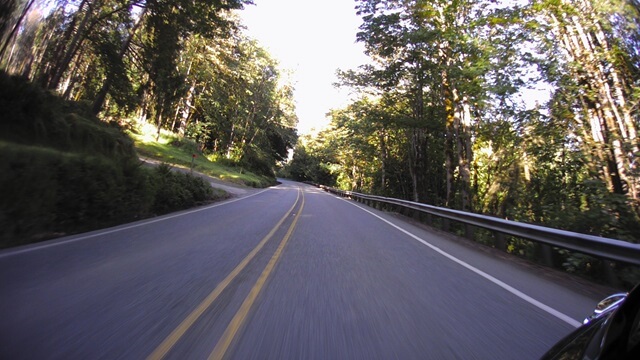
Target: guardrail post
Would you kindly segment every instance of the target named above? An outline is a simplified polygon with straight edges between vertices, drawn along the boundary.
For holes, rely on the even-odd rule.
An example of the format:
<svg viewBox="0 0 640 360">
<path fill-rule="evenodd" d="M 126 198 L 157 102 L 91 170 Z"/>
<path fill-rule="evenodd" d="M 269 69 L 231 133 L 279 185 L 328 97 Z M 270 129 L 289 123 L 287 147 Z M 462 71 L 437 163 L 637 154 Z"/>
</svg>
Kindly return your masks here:
<svg viewBox="0 0 640 360">
<path fill-rule="evenodd" d="M 448 232 L 450 231 L 450 220 L 446 218 L 442 218 L 442 230 Z"/>
<path fill-rule="evenodd" d="M 604 278 L 608 285 L 613 286 L 611 287 L 616 287 L 620 286 L 620 281 L 614 270 L 611 262 L 605 259 L 604 258 L 601 262 L 601 268 L 603 272 Z"/>
<path fill-rule="evenodd" d="M 429 213 L 427 213 L 426 216 L 426 223 L 428 226 L 432 226 L 433 222 L 433 218 L 431 214 Z"/>
<path fill-rule="evenodd" d="M 537 247 L 540 258 L 540 259 L 544 265 L 551 267 L 553 267 L 553 264 L 552 247 L 548 245 L 539 243 Z"/>
<path fill-rule="evenodd" d="M 399 213 L 405 216 L 412 217 L 410 218 L 415 218 L 415 211 L 412 209 L 404 207 L 405 206 L 396 205 L 395 208 L 397 211 Z"/>
<path fill-rule="evenodd" d="M 474 240 L 474 236 L 475 230 L 474 226 L 469 224 L 465 224 L 465 236 L 467 239 Z"/>
<path fill-rule="evenodd" d="M 494 244 L 497 249 L 507 252 L 507 242 L 504 234 L 500 232 L 494 231 L 493 233 L 495 240 Z"/>
</svg>

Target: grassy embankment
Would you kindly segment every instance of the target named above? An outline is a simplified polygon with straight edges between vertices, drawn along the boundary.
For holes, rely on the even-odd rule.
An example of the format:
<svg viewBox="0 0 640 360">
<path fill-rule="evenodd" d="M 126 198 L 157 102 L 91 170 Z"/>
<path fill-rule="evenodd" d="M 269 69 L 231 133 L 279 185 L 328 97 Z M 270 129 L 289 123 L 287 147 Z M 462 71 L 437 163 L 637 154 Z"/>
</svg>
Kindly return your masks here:
<svg viewBox="0 0 640 360">
<path fill-rule="evenodd" d="M 53 94 L 23 80 L 0 72 L 0 230 L 0 248 L 30 243 L 58 236 L 91 230 L 153 216 L 210 202 L 228 196 L 223 192 L 214 190 L 202 179 L 171 171 L 167 165 L 150 168 L 142 167 L 132 141 L 117 125 L 107 124 L 94 117 L 83 104 L 62 100 Z"/>
<path fill-rule="evenodd" d="M 180 139 L 177 135 L 162 131 L 160 137 L 156 142 L 157 129 L 149 124 L 137 128 L 128 134 L 134 139 L 137 152 L 142 157 L 160 161 L 175 166 L 193 170 L 222 180 L 245 186 L 262 188 L 275 184 L 275 179 L 257 175 L 231 163 L 223 160 L 216 160 L 211 156 L 205 156 L 199 151 L 196 142 L 185 138 Z"/>
</svg>

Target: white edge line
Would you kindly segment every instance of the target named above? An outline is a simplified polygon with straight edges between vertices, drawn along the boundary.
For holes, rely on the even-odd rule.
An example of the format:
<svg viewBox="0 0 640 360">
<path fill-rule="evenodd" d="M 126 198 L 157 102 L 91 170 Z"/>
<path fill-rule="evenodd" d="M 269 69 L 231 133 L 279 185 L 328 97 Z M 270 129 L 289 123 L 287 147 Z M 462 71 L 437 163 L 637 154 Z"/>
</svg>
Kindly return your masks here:
<svg viewBox="0 0 640 360">
<path fill-rule="evenodd" d="M 396 225 L 374 213 L 353 203 L 341 197 L 335 196 L 335 197 L 348 203 L 366 212 L 421 243 L 447 258 L 479 275 L 525 301 L 538 308 L 550 314 L 576 328 L 582 325 L 580 322 L 567 315 L 562 313 L 514 288 L 500 280 L 477 268 L 449 254 L 438 247 L 431 244 L 410 232 Z"/>
<path fill-rule="evenodd" d="M 104 231 L 97 230 L 98 232 L 71 238 L 71 239 L 57 241 L 53 239 L 48 243 L 36 244 L 32 246 L 24 245 L 28 247 L 15 250 L 7 249 L 0 254 L 0 258 L 16 255 L 32 251 L 40 250 L 87 239 L 97 237 L 130 229 L 155 223 L 186 215 L 192 214 L 239 201 L 258 195 L 271 189 L 271 188 L 265 189 L 250 195 L 222 202 L 193 210 L 181 212 L 177 214 L 162 216 L 157 218 L 139 222 L 132 225 L 123 225 Z"/>
</svg>

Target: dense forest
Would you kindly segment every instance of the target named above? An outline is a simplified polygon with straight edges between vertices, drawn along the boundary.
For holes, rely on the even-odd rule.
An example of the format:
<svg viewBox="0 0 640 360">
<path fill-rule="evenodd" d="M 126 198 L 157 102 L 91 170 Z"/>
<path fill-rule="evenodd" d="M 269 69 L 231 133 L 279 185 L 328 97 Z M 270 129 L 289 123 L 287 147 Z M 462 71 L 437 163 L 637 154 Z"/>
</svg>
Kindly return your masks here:
<svg viewBox="0 0 640 360">
<path fill-rule="evenodd" d="M 364 44 L 371 62 L 356 69 L 340 71 L 340 86 L 350 87 L 357 95 L 350 105 L 330 112 L 331 125 L 316 136 L 301 138 L 287 173 L 294 178 L 335 185 L 345 189 L 391 196 L 570 230 L 639 242 L 639 213 L 638 122 L 640 115 L 640 3 L 635 0 L 533 0 L 516 2 L 484 0 L 358 0 L 357 10 L 363 21 L 356 39 Z M 545 89 L 549 96 L 536 99 L 536 89 Z"/>
<path fill-rule="evenodd" d="M 292 96 L 292 87 L 282 82 L 277 62 L 254 41 L 243 34 L 240 22 L 234 12 L 252 1 L 246 0 L 147 0 L 0 0 L 0 68 L 13 75 L 18 75 L 58 94 L 65 99 L 80 102 L 105 121 L 114 121 L 127 128 L 142 123 L 152 123 L 160 131 L 164 129 L 196 140 L 205 154 L 247 167 L 258 173 L 272 177 L 276 162 L 286 159 L 288 150 L 296 144 L 296 119 Z"/>
</svg>

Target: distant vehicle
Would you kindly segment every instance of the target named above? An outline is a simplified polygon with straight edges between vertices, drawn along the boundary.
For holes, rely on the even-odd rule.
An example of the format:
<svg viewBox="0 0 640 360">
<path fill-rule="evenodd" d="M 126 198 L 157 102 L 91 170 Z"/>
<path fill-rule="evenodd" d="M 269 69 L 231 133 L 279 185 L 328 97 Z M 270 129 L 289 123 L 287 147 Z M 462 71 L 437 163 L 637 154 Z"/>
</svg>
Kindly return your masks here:
<svg viewBox="0 0 640 360">
<path fill-rule="evenodd" d="M 556 344 L 540 359 L 544 360 L 559 359 L 565 360 L 582 359 L 631 359 L 636 360 L 640 359 L 640 283 L 628 294 L 615 294 L 606 298 L 597 304 L 593 314 L 586 318 L 581 326 Z"/>
</svg>

